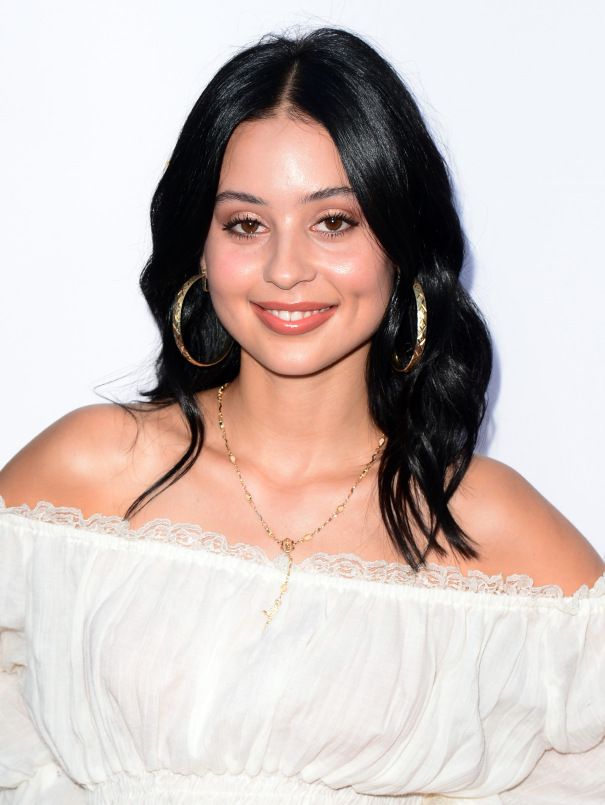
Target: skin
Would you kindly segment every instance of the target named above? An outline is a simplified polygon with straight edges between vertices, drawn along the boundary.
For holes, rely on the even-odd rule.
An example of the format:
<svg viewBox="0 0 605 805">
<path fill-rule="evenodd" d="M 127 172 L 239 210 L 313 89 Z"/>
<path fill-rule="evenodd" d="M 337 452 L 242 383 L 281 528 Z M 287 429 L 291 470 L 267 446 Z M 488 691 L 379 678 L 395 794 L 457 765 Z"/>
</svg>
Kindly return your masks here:
<svg viewBox="0 0 605 805">
<path fill-rule="evenodd" d="M 381 321 L 391 291 L 395 269 L 375 241 L 352 194 L 343 191 L 310 201 L 301 199 L 320 190 L 349 186 L 335 143 L 318 123 L 294 120 L 282 111 L 273 117 L 240 125 L 229 142 L 222 167 L 217 197 L 226 192 L 257 197 L 262 203 L 231 197 L 217 202 L 204 250 L 210 292 L 219 319 L 242 347 L 241 372 L 224 393 L 223 412 L 229 443 L 257 506 L 279 537 L 298 537 L 322 523 L 343 499 L 377 444 L 380 434 L 370 418 L 363 371 L 371 337 Z M 9 506 L 42 501 L 79 508 L 87 515 L 97 512 L 122 515 L 134 498 L 180 458 L 189 438 L 177 405 L 157 412 L 144 407 L 135 418 L 113 405 L 94 405 L 71 412 L 34 439 L 0 473 L 0 491 Z M 428 561 L 496 574 L 527 573 L 538 584 L 559 584 L 568 595 L 584 584 L 592 585 L 605 568 L 597 552 L 567 519 L 515 470 L 498 461 L 476 455 L 450 506 L 454 515 L 479 548 L 480 558 L 466 561 L 448 549 L 445 556 L 429 554 Z M 245 499 L 234 469 L 228 460 L 217 422 L 216 389 L 197 396 L 207 425 L 203 452 L 191 471 L 133 517 L 132 528 L 156 517 L 199 523 L 228 536 L 229 540 L 258 545 L 273 557 L 280 549 L 264 532 Z M 376 496 L 376 463 L 349 501 L 344 512 L 309 542 L 296 546 L 294 561 L 318 551 L 354 553 L 364 558 L 400 561 L 382 524 Z M 267 300 L 290 302 L 314 300 L 337 306 L 335 314 L 317 330 L 295 336 L 272 333 L 254 313 L 251 302 Z"/>
</svg>

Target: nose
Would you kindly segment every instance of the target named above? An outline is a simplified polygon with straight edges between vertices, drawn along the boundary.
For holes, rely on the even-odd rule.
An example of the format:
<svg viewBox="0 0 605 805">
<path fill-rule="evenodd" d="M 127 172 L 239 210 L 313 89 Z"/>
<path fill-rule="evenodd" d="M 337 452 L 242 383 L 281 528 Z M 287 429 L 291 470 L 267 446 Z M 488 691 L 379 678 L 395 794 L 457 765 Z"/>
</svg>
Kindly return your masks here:
<svg viewBox="0 0 605 805">
<path fill-rule="evenodd" d="M 317 270 L 308 248 L 304 242 L 304 238 L 296 237 L 292 232 L 276 238 L 273 243 L 273 248 L 267 256 L 263 271 L 263 277 L 265 281 L 275 285 L 281 289 L 288 290 L 300 282 L 309 282 L 316 276 Z"/>
</svg>

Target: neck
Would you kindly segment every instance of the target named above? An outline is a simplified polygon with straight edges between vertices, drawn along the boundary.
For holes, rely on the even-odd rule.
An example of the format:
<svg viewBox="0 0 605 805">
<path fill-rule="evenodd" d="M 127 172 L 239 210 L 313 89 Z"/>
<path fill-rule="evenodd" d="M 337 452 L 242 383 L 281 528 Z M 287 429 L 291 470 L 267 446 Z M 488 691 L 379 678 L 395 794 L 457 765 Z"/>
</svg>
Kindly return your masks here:
<svg viewBox="0 0 605 805">
<path fill-rule="evenodd" d="M 381 433 L 371 419 L 364 376 L 365 352 L 311 376 L 284 376 L 271 373 L 242 353 L 241 373 L 228 386 L 223 395 L 223 412 L 225 428 L 231 449 L 237 458 L 247 459 L 285 481 L 296 478 L 300 481 L 319 475 L 346 473 L 365 464 L 377 446 Z"/>
</svg>

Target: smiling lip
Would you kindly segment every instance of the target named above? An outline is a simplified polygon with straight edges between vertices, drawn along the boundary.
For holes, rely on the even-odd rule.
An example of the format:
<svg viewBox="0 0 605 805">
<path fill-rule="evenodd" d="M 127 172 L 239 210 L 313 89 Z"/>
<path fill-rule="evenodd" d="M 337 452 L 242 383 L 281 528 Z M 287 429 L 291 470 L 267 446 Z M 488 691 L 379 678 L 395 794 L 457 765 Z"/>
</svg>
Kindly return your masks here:
<svg viewBox="0 0 605 805">
<path fill-rule="evenodd" d="M 252 303 L 253 310 L 265 325 L 274 332 L 281 334 L 302 334 L 317 328 L 333 315 L 336 309 L 336 305 L 330 306 L 325 303 L 317 302 L 284 303 L 271 301 L 261 303 Z M 320 310 L 328 306 L 327 310 L 293 321 L 288 321 L 281 319 L 269 312 L 269 310 L 304 311 Z"/>
</svg>

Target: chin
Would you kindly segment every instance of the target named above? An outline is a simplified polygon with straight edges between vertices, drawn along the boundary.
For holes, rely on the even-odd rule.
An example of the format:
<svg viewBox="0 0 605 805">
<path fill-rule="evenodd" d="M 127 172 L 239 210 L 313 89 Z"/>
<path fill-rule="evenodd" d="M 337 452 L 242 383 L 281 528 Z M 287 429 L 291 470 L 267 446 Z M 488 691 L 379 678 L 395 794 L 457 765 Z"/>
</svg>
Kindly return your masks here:
<svg viewBox="0 0 605 805">
<path fill-rule="evenodd" d="M 262 354 L 259 350 L 257 354 L 246 353 L 250 359 L 268 371 L 276 375 L 286 377 L 308 377 L 316 375 L 335 366 L 339 363 L 344 361 L 369 343 L 356 346 L 347 350 L 337 352 L 332 349 L 328 355 L 326 350 L 314 350 L 314 355 L 305 354 L 291 355 L 283 354 L 276 356 L 277 349 L 271 354 Z M 245 352 L 242 348 L 242 357 Z"/>
</svg>

